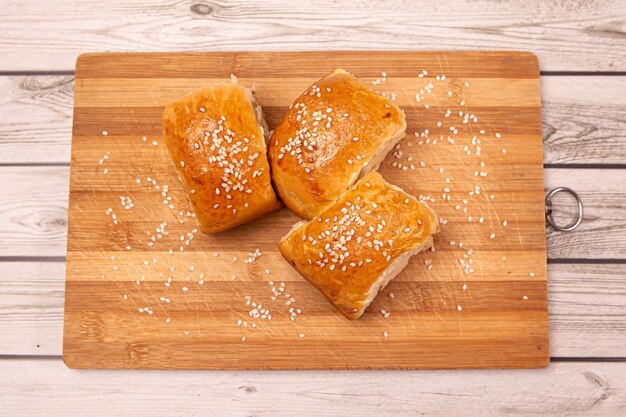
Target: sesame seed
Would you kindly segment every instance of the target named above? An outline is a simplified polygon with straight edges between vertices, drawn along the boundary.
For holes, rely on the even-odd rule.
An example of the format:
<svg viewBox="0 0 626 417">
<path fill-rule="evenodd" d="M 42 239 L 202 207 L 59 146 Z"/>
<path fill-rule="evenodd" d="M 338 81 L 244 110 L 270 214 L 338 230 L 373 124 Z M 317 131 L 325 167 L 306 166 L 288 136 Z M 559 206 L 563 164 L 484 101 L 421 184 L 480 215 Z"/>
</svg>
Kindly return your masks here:
<svg viewBox="0 0 626 417">
<path fill-rule="evenodd" d="M 528 296 L 525 295 L 521 298 L 524 300 L 528 300 Z"/>
<path fill-rule="evenodd" d="M 535 277 L 535 273 L 531 272 L 529 274 L 530 277 Z"/>
<path fill-rule="evenodd" d="M 461 305 L 457 305 L 457 309 L 459 312 L 463 310 L 461 309 L 463 309 Z"/>
<path fill-rule="evenodd" d="M 489 237 L 491 239 L 495 238 L 496 237 L 495 233 L 491 233 Z"/>
<path fill-rule="evenodd" d="M 108 131 L 104 130 L 102 132 L 102 136 L 108 136 Z"/>
<path fill-rule="evenodd" d="M 389 333 L 385 331 L 384 333 L 383 331 L 383 335 L 386 339 L 387 338 L 389 337 Z"/>
</svg>

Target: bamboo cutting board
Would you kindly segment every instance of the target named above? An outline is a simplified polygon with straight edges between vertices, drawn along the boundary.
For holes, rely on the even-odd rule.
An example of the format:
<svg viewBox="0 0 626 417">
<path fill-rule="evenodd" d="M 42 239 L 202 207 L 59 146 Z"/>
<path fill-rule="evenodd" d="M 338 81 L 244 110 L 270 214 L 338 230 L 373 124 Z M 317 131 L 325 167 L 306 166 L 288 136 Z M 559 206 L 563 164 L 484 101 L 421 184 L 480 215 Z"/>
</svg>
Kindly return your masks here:
<svg viewBox="0 0 626 417">
<path fill-rule="evenodd" d="M 539 367 L 548 365 L 549 357 L 541 124 L 538 62 L 532 54 L 521 52 L 300 52 L 292 53 L 104 54 L 81 56 L 77 62 L 70 190 L 63 361 L 71 368 L 228 369 L 377 369 Z M 197 233 L 196 224 L 161 137 L 161 114 L 166 103 L 204 85 L 229 80 L 232 72 L 244 86 L 254 87 L 272 130 L 293 100 L 313 82 L 338 67 L 348 70 L 372 88 L 394 99 L 407 114 L 407 136 L 382 164 L 379 172 L 389 181 L 428 201 L 442 220 L 441 231 L 435 238 L 436 249 L 414 257 L 407 268 L 379 295 L 362 318 L 351 323 L 335 311 L 323 297 L 282 259 L 276 244 L 298 219 L 286 209 L 223 234 L 210 236 Z M 250 318 L 255 303 L 268 310 L 272 320 Z"/>
</svg>

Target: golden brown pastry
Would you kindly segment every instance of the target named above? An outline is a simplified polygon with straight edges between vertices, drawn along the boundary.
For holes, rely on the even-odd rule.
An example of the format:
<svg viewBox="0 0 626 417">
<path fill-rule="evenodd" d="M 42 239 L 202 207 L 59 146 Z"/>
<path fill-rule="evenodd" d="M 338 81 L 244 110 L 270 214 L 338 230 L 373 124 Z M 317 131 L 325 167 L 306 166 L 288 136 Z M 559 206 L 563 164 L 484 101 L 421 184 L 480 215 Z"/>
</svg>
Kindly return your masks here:
<svg viewBox="0 0 626 417">
<path fill-rule="evenodd" d="M 336 307 L 347 318 L 353 320 L 359 318 L 374 298 L 407 264 L 410 257 L 432 246 L 432 236 L 438 229 L 438 219 L 433 210 L 399 188 L 386 182 L 376 171 L 366 175 L 341 196 L 337 202 L 310 221 L 300 221 L 279 244 L 279 248 L 284 257 Z"/>
<path fill-rule="evenodd" d="M 311 86 L 293 103 L 272 135 L 269 148 L 269 156 L 275 188 L 282 201 L 300 217 L 310 219 L 335 202 L 343 192 L 359 178 L 377 167 L 388 152 L 404 135 L 406 123 L 404 114 L 394 102 L 368 89 L 349 73 L 338 69 Z"/>
<path fill-rule="evenodd" d="M 266 136 L 268 132 L 261 110 L 249 90 L 235 83 L 222 83 L 197 90 L 168 105 L 163 113 L 163 134 L 172 160 L 195 212 L 202 232 L 211 233 L 224 231 L 276 210 L 281 206 L 272 188 L 268 162 L 266 155 Z"/>
</svg>

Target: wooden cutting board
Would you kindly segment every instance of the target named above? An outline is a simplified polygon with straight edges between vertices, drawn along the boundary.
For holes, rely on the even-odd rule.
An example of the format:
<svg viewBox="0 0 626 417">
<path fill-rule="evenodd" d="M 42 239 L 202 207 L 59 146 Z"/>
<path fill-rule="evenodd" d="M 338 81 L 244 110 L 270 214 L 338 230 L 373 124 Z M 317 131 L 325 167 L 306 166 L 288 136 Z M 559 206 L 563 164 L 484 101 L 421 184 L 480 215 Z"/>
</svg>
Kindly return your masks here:
<svg viewBox="0 0 626 417">
<path fill-rule="evenodd" d="M 70 190 L 63 361 L 71 368 L 225 369 L 378 369 L 540 367 L 549 364 L 549 351 L 539 70 L 536 56 L 523 52 L 300 52 L 288 53 L 102 54 L 81 56 L 77 62 Z M 276 126 L 289 104 L 312 83 L 339 66 L 350 71 L 372 88 L 393 98 L 407 114 L 407 136 L 379 168 L 386 180 L 428 200 L 444 222 L 435 240 L 437 250 L 414 257 L 407 268 L 379 295 L 362 318 L 351 323 L 335 311 L 323 297 L 282 259 L 276 244 L 298 219 L 287 209 L 214 237 L 197 233 L 196 224 L 161 137 L 161 113 L 168 102 L 199 87 L 229 79 L 232 72 L 244 86 L 254 87 L 271 129 Z M 255 302 L 270 310 L 272 321 L 249 318 Z"/>
</svg>

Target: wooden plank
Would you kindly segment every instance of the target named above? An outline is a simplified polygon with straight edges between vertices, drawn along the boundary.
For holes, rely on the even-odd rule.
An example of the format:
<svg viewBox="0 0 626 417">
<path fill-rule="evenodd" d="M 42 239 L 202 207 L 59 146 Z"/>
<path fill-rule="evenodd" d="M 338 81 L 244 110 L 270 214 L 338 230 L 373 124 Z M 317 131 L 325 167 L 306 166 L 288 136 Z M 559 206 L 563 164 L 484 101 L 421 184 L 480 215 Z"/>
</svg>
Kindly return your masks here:
<svg viewBox="0 0 626 417">
<path fill-rule="evenodd" d="M 69 9 L 61 0 L 8 4 L 2 11 L 3 28 L 0 45 L 0 53 L 4 58 L 0 64 L 0 71 L 72 70 L 77 55 L 84 52 L 127 51 L 217 51 L 252 50 L 272 51 L 297 50 L 426 49 L 485 49 L 530 50 L 539 56 L 544 71 L 613 71 L 625 68 L 623 29 L 618 24 L 626 15 L 624 3 L 618 0 L 561 2 L 547 4 L 539 0 L 506 3 L 506 7 L 494 7 L 488 0 L 459 2 L 448 0 L 436 3 L 392 1 L 367 3 L 351 6 L 334 0 L 289 2 L 284 0 L 257 2 L 177 4 L 144 0 L 97 2 L 90 1 L 78 2 Z"/>
<path fill-rule="evenodd" d="M 551 164 L 567 163 L 586 164 L 623 164 L 626 159 L 626 96 L 620 92 L 626 91 L 626 77 L 561 76 L 557 77 L 542 77 L 541 91 L 543 115 L 544 161 Z"/>
<path fill-rule="evenodd" d="M 548 269 L 551 357 L 611 358 L 624 356 L 623 347 L 626 343 L 626 285 L 623 265 L 569 264 L 550 264 Z M 0 308 L 4 313 L 0 318 L 0 334 L 5 335 L 0 344 L 0 355 L 62 355 L 62 323 L 64 276 L 64 263 L 1 262 L 0 267 Z"/>
<path fill-rule="evenodd" d="M 0 362 L 0 413 L 18 417 L 37 415 L 89 416 L 154 416 L 169 414 L 174 410 L 185 415 L 256 416 L 357 416 L 370 415 L 373 409 L 380 416 L 451 415 L 514 416 L 620 416 L 626 411 L 626 363 L 553 363 L 548 369 L 508 371 L 388 371 L 384 372 L 368 371 L 339 372 L 321 371 L 303 373 L 285 372 L 182 372 L 70 371 L 58 360 L 38 361 L 12 360 Z"/>
<path fill-rule="evenodd" d="M 604 264 L 553 264 L 548 266 L 549 280 L 549 305 L 552 351 L 553 357 L 624 357 L 624 347 L 626 343 L 626 295 L 625 265 L 621 264 L 616 265 Z"/>
<path fill-rule="evenodd" d="M 580 195 L 584 206 L 584 221 L 575 231 L 568 233 L 559 232 L 552 228 L 548 228 L 547 236 L 548 246 L 548 257 L 556 259 L 626 259 L 626 203 L 626 169 L 614 169 L 610 170 L 594 169 L 577 170 L 573 169 L 555 169 L 546 171 L 550 173 L 546 182 L 546 191 L 559 186 L 571 187 Z M 554 218 L 561 224 L 571 223 L 576 217 L 577 207 L 572 196 L 558 194 L 554 199 Z"/>
<path fill-rule="evenodd" d="M 0 98 L 0 163 L 69 163 L 70 149 L 73 89 L 73 76 L 51 76 L 0 76 L 0 89 L 3 93 Z"/>
<path fill-rule="evenodd" d="M 3 336 L 0 341 L 0 355 L 59 355 L 61 351 L 62 339 L 65 262 L 0 262 L 0 324 L 0 332 Z"/>
<path fill-rule="evenodd" d="M 0 167 L 0 176 L 3 180 L 4 197 L 0 205 L 0 256 L 65 256 L 66 244 L 67 194 L 69 167 Z M 624 185 L 625 170 L 615 169 L 568 169 L 550 168 L 545 170 L 545 189 L 549 190 L 559 186 L 569 186 L 581 193 L 585 208 L 585 219 L 582 226 L 572 233 L 564 233 L 548 230 L 548 258 L 556 259 L 626 259 L 626 255 L 622 249 L 626 240 L 626 189 Z M 567 222 L 574 214 L 573 200 L 560 196 L 556 198 L 555 216 L 559 222 Z M 120 196 L 124 190 L 115 190 Z M 284 217 L 285 226 L 290 221 Z M 112 203 L 119 204 L 112 199 Z"/>
<path fill-rule="evenodd" d="M 384 52 L 136 54 L 99 54 L 82 56 L 77 63 L 70 190 L 63 358 L 68 365 L 78 368 L 220 369 L 373 369 L 541 367 L 548 363 L 549 355 L 542 155 L 538 62 L 532 54 L 521 52 Z M 363 81 L 371 83 L 383 68 L 397 76 L 376 88 L 396 97 L 406 113 L 410 140 L 379 168 L 385 178 L 415 195 L 428 195 L 442 222 L 438 250 L 418 257 L 387 287 L 396 297 L 379 296 L 359 321 L 348 323 L 280 257 L 276 244 L 297 219 L 286 209 L 244 227 L 215 236 L 197 234 L 195 223 L 182 214 L 190 209 L 167 152 L 152 137 L 160 132 L 163 105 L 199 84 L 233 73 L 244 86 L 254 83 L 260 100 L 273 102 L 264 109 L 271 130 L 297 95 L 315 79 L 346 65 Z M 288 311 L 292 301 L 270 300 L 274 278 L 287 284 L 287 292 L 297 299 L 298 320 Z M 249 318 L 252 309 L 243 297 L 248 295 L 271 310 L 268 320 Z M 145 244 L 146 234 L 165 221 L 169 232 L 152 245 Z M 241 264 L 231 260 L 257 248 L 265 255 L 255 263 Z M 415 158 L 414 173 L 399 169 L 392 160 L 407 162 Z M 259 326 L 257 330 L 236 325 L 238 318 Z M 123 197 L 132 199 L 135 208 L 118 206 Z M 150 176 L 161 184 L 161 190 L 144 183 Z M 426 140 L 414 136 L 428 129 L 431 135 Z M 232 280 L 226 271 L 246 278 Z M 469 124 L 463 113 L 474 114 Z M 389 320 L 379 312 L 392 311 Z M 416 76 L 416 68 L 422 69 L 424 77 Z"/>
<path fill-rule="evenodd" d="M 620 93 L 626 89 L 626 77 L 618 76 L 546 76 L 541 79 L 542 108 L 544 147 L 544 162 L 552 164 L 568 163 L 587 164 L 619 164 L 626 160 L 626 97 Z M 0 112 L 3 116 L 0 120 L 0 163 L 69 163 L 73 91 L 73 75 L 61 76 L 0 76 L 0 85 L 6 93 L 0 97 Z M 128 100 L 141 100 L 136 94 L 128 93 Z M 265 97 L 269 104 L 275 105 L 274 97 Z M 389 74 L 389 84 L 394 82 L 394 74 Z M 102 100 L 106 98 L 106 91 L 102 91 Z M 189 84 L 190 90 L 196 86 Z"/>
<path fill-rule="evenodd" d="M 66 250 L 68 183 L 69 167 L 11 167 L 0 167 L 1 188 L 3 197 L 0 201 L 0 256 L 64 256 Z"/>
</svg>

